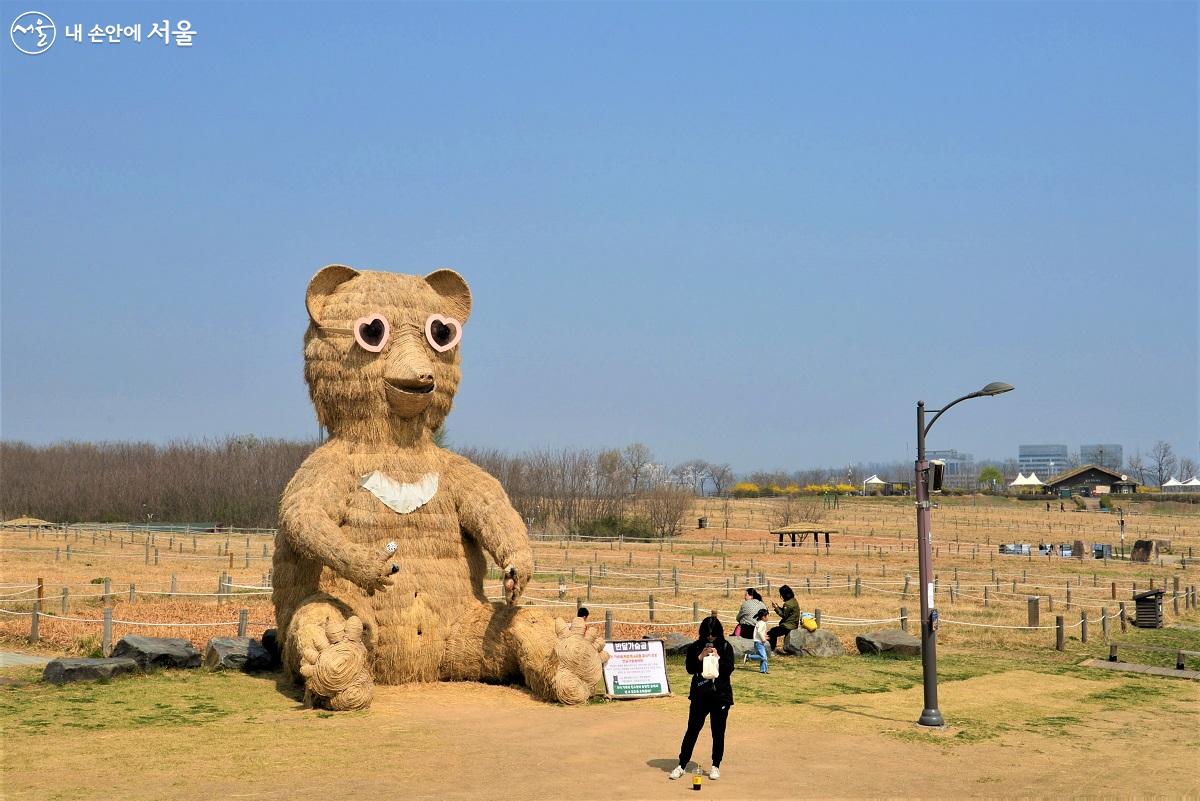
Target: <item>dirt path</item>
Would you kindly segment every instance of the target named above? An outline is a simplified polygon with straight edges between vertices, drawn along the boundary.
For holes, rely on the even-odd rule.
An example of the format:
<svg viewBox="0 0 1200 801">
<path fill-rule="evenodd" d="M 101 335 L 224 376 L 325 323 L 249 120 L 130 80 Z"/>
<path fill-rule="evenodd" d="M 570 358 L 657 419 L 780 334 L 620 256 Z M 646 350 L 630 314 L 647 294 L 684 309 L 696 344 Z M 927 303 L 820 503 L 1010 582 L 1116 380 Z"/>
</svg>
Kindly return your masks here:
<svg viewBox="0 0 1200 801">
<path fill-rule="evenodd" d="M 828 697 L 797 705 L 736 704 L 731 715 L 722 780 L 704 782 L 703 795 L 692 793 L 689 780 L 668 781 L 688 710 L 685 698 L 673 698 L 567 708 L 538 703 L 518 689 L 462 684 L 382 688 L 368 713 L 332 714 L 301 710 L 266 681 L 237 677 L 213 681 L 255 683 L 242 703 L 263 704 L 212 723 L 91 731 L 72 729 L 6 738 L 4 797 L 10 799 L 77 799 L 119 797 L 130 799 L 286 798 L 509 799 L 590 799 L 906 797 L 1200 795 L 1194 758 L 1200 745 L 1194 720 L 1200 689 L 1192 682 L 1175 682 L 1169 699 L 1154 705 L 1153 771 L 1136 752 L 1145 745 L 1147 709 L 1127 707 L 1080 716 L 1081 694 L 1129 686 L 1121 678 L 1092 680 L 1015 671 L 943 684 L 942 709 L 963 726 L 935 736 L 918 731 L 910 722 L 920 708 L 920 689 Z M 706 732 L 695 754 L 707 767 L 710 743 Z"/>
</svg>

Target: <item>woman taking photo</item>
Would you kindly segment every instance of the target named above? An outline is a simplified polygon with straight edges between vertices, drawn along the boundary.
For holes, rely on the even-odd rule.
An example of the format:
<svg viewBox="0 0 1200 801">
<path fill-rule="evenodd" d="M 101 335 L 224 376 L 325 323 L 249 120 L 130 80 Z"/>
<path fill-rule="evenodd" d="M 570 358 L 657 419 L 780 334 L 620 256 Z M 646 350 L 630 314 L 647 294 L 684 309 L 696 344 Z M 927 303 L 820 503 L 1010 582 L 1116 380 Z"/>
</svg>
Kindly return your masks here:
<svg viewBox="0 0 1200 801">
<path fill-rule="evenodd" d="M 779 589 L 779 594 L 784 601 L 784 605 L 773 604 L 775 612 L 780 615 L 780 622 L 767 632 L 771 650 L 777 653 L 781 653 L 777 647 L 777 641 L 781 636 L 786 643 L 788 635 L 800 625 L 801 615 L 799 605 L 790 586 L 782 585 Z"/>
<path fill-rule="evenodd" d="M 685 660 L 686 671 L 692 676 L 689 695 L 690 709 L 687 729 L 682 741 L 678 765 L 671 771 L 669 778 L 674 780 L 684 776 L 696 741 L 706 717 L 710 718 L 712 741 L 712 765 L 708 778 L 715 780 L 720 778 L 719 766 L 722 761 L 726 726 L 729 709 L 734 702 L 730 677 L 734 669 L 734 655 L 732 646 L 725 640 L 722 624 L 714 614 L 700 622 L 697 640 L 687 648 Z"/>
</svg>

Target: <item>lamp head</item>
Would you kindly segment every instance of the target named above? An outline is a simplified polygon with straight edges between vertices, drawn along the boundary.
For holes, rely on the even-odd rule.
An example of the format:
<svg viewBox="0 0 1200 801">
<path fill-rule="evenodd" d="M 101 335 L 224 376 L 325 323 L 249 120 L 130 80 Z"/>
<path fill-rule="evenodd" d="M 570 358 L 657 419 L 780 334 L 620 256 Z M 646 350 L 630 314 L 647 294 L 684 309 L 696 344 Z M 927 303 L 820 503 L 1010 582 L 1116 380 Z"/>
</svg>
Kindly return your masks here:
<svg viewBox="0 0 1200 801">
<path fill-rule="evenodd" d="M 986 396 L 993 396 L 1011 391 L 1015 388 L 1008 383 L 1002 382 L 991 382 L 978 391 L 977 395 Z"/>
</svg>

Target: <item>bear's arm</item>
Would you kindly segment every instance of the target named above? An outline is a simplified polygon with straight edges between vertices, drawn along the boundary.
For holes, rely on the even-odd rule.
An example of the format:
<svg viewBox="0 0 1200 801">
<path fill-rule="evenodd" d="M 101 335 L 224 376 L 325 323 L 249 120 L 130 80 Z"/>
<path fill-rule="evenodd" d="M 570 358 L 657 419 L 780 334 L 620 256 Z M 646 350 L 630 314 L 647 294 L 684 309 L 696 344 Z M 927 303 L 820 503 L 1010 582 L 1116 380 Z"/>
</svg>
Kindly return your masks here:
<svg viewBox="0 0 1200 801">
<path fill-rule="evenodd" d="M 367 591 L 382 589 L 387 585 L 386 576 L 391 564 L 380 554 L 374 554 L 365 547 L 348 541 L 342 534 L 339 526 L 356 483 L 350 462 L 336 442 L 330 442 L 318 449 L 305 460 L 284 490 L 280 508 L 281 532 L 290 546 L 300 555 L 329 567 L 337 573 Z"/>
<path fill-rule="evenodd" d="M 447 472 L 449 480 L 447 484 L 454 495 L 461 528 L 475 539 L 502 569 L 516 568 L 516 586 L 508 594 L 511 600 L 522 593 L 532 574 L 533 557 L 524 522 L 511 504 L 503 488 L 497 480 L 470 461 L 452 453 Z"/>
</svg>

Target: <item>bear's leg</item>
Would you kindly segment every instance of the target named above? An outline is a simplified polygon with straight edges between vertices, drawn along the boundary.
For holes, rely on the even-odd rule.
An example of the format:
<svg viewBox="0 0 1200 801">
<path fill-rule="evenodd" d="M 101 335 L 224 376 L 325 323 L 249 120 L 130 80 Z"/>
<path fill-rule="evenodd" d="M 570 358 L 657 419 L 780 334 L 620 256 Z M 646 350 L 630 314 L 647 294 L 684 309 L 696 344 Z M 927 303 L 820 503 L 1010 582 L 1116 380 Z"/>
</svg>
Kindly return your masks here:
<svg viewBox="0 0 1200 801">
<path fill-rule="evenodd" d="M 569 704 L 583 703 L 589 698 L 602 676 L 603 664 L 607 659 L 601 632 L 594 628 L 586 635 L 541 610 L 488 604 L 481 604 L 466 614 L 448 639 L 441 667 L 441 678 L 449 680 L 498 681 L 523 681 L 538 698 Z"/>
<path fill-rule="evenodd" d="M 357 616 L 349 615 L 344 606 L 328 596 L 315 596 L 296 610 L 290 622 L 284 647 L 284 661 L 292 675 L 302 677 L 305 684 L 305 702 L 313 706 L 341 710 L 365 709 L 369 706 L 374 694 L 367 649 L 363 641 L 363 624 Z"/>
</svg>

